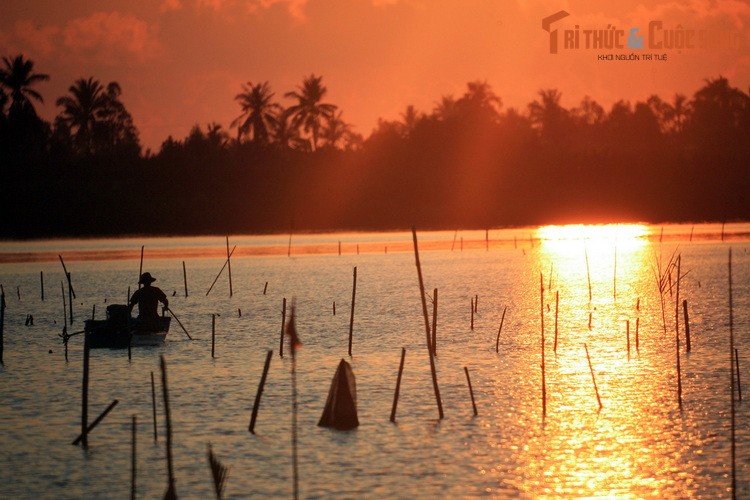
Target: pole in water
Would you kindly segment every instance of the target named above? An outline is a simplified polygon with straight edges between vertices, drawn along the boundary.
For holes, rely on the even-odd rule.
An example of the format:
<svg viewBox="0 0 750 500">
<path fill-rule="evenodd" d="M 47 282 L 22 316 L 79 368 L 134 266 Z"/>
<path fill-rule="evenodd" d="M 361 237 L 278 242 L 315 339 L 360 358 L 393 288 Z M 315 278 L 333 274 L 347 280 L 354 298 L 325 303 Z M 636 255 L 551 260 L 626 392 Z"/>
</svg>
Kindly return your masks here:
<svg viewBox="0 0 750 500">
<path fill-rule="evenodd" d="M 544 295 L 543 276 L 540 272 L 540 301 L 541 305 L 540 314 L 541 336 L 541 365 L 542 387 L 542 403 L 543 417 L 546 417 L 546 378 L 545 355 L 545 346 L 544 323 Z"/>
<path fill-rule="evenodd" d="M 431 347 L 433 355 L 436 356 L 437 354 L 436 333 L 436 329 L 438 308 L 438 289 L 434 287 L 433 300 L 433 304 L 432 329 L 432 338 Z"/>
<path fill-rule="evenodd" d="M 157 415 L 156 402 L 155 387 L 154 374 L 152 370 L 150 373 L 151 382 L 152 400 L 153 426 L 153 431 L 154 443 L 157 443 L 158 439 L 157 424 Z"/>
<path fill-rule="evenodd" d="M 283 298 L 282 305 L 282 320 L 280 340 L 279 353 L 280 357 L 283 358 L 284 336 L 285 332 L 285 328 L 286 308 L 287 310 L 286 303 L 286 298 Z"/>
<path fill-rule="evenodd" d="M 591 280 L 589 262 L 587 250 L 586 246 L 584 246 L 585 258 L 586 267 L 587 273 L 588 288 L 589 294 L 589 302 L 593 301 L 592 300 L 592 291 Z"/>
<path fill-rule="evenodd" d="M 588 349 L 586 344 L 584 342 L 584 346 L 588 363 L 590 370 L 598 404 L 601 411 L 602 405 L 599 393 L 597 384 L 596 383 L 594 371 L 592 365 L 590 358 Z"/>
<path fill-rule="evenodd" d="M 211 357 L 214 358 L 215 350 L 215 326 L 216 314 L 212 314 L 212 332 L 211 353 Z"/>
<path fill-rule="evenodd" d="M 84 333 L 83 362 L 82 394 L 81 434 L 82 438 L 81 440 L 85 449 L 88 445 L 87 435 L 88 431 L 88 423 L 87 419 L 88 415 L 88 393 L 89 371 L 89 344 L 88 333 Z"/>
<path fill-rule="evenodd" d="M 4 365 L 3 355 L 4 349 L 4 321 L 5 305 L 5 301 L 4 290 L 0 294 L 0 365 Z"/>
<path fill-rule="evenodd" d="M 390 417 L 390 421 L 395 424 L 396 411 L 400 392 L 400 388 L 403 370 L 406 351 L 406 349 L 402 347 L 401 359 L 398 372 L 396 386 L 394 394 L 394 398 Z"/>
<path fill-rule="evenodd" d="M 136 476 L 137 472 L 136 465 L 137 464 L 136 457 L 136 445 L 137 423 L 137 419 L 136 414 L 132 415 L 131 430 L 131 500 L 134 500 L 136 497 Z"/>
<path fill-rule="evenodd" d="M 635 337 L 636 351 L 639 352 L 639 316 L 638 318 L 637 316 L 636 321 Z"/>
<path fill-rule="evenodd" d="M 736 348 L 734 349 L 735 359 L 736 377 L 737 381 L 738 395 L 738 401 L 742 401 L 741 381 L 740 376 L 740 371 L 738 354 L 738 350 Z"/>
<path fill-rule="evenodd" d="M 40 282 L 41 296 L 41 300 L 44 301 L 45 300 L 44 293 L 44 278 L 43 271 L 40 271 Z"/>
<path fill-rule="evenodd" d="M 162 375 L 162 385 L 166 427 L 166 453 L 168 472 L 168 489 L 164 498 L 177 498 L 175 487 L 175 482 L 172 455 L 172 434 L 170 413 L 168 389 L 167 379 L 166 364 L 165 358 L 162 354 L 160 357 L 160 363 Z"/>
<path fill-rule="evenodd" d="M 435 367 L 434 358 L 430 349 L 430 327 L 427 309 L 424 284 L 419 257 L 417 236 L 416 229 L 412 228 L 413 241 L 416 265 L 418 274 L 419 287 L 422 305 L 423 315 L 425 324 L 426 340 L 430 362 L 433 386 L 439 413 L 439 418 L 442 420 L 444 416 Z"/>
<path fill-rule="evenodd" d="M 627 351 L 628 359 L 630 359 L 630 350 L 631 352 L 630 345 L 630 325 L 629 320 L 626 320 L 626 331 Z"/>
<path fill-rule="evenodd" d="M 355 266 L 353 270 L 353 283 L 352 294 L 351 309 L 349 331 L 349 337 L 348 352 L 349 356 L 352 356 L 353 330 L 354 317 L 355 305 L 356 294 L 357 274 L 357 267 Z"/>
<path fill-rule="evenodd" d="M 732 284 L 732 251 L 730 247 L 728 255 L 728 283 L 729 309 L 730 365 L 730 407 L 731 449 L 731 490 L 732 498 L 736 498 L 736 423 L 735 408 L 734 387 L 735 383 L 734 368 L 734 322 L 733 307 Z"/>
<path fill-rule="evenodd" d="M 470 327 L 473 332 L 474 328 L 474 315 L 475 309 L 474 304 L 474 300 L 475 299 L 471 298 L 471 318 Z"/>
<path fill-rule="evenodd" d="M 144 247 L 142 244 L 140 255 L 139 275 L 138 284 L 138 288 L 140 289 L 141 288 L 140 277 L 142 275 L 144 252 Z"/>
<path fill-rule="evenodd" d="M 689 353 L 691 352 L 691 343 L 689 321 L 688 304 L 687 300 L 683 300 L 682 304 L 683 308 L 684 324 L 685 332 L 686 348 L 686 352 Z"/>
<path fill-rule="evenodd" d="M 263 370 L 255 400 L 248 429 L 250 433 L 255 434 L 254 429 L 260 403 L 261 397 L 264 387 L 269 369 L 272 356 L 273 352 L 272 350 L 268 350 Z"/>
<path fill-rule="evenodd" d="M 474 415 L 477 416 L 478 414 L 477 407 L 476 407 L 474 395 L 471 381 L 468 369 L 465 365 L 464 369 L 466 376 L 470 394 L 472 405 Z"/>
<path fill-rule="evenodd" d="M 499 341 L 501 333 L 503 326 L 505 315 L 507 310 L 507 306 L 505 306 L 503 310 L 503 311 L 499 328 L 496 340 L 496 353 L 499 353 Z"/>
<path fill-rule="evenodd" d="M 73 290 L 71 282 L 71 277 L 70 273 L 67 273 L 68 288 L 69 316 L 70 321 L 70 325 L 72 325 L 74 320 L 73 317 L 73 300 L 75 297 L 73 294 Z"/>
<path fill-rule="evenodd" d="M 268 284 L 268 283 L 266 280 L 263 291 L 263 295 L 266 295 Z"/>
<path fill-rule="evenodd" d="M 106 416 L 119 402 L 119 400 L 115 399 L 110 404 L 87 428 L 86 435 L 92 432 L 92 431 Z M 83 440 L 84 435 L 82 434 L 75 439 L 72 444 L 76 445 Z"/>
<path fill-rule="evenodd" d="M 555 296 L 555 313 L 554 336 L 554 340 L 553 351 L 555 354 L 557 350 L 558 340 L 558 325 L 559 303 L 559 291 L 556 291 Z"/>
<path fill-rule="evenodd" d="M 678 405 L 681 410 L 682 408 L 682 392 L 681 371 L 680 348 L 679 325 L 679 306 L 680 284 L 680 278 L 681 256 L 677 255 L 677 278 L 675 300 L 675 344 L 677 380 L 677 387 Z"/>
<path fill-rule="evenodd" d="M 185 261 L 182 261 L 183 275 L 184 285 L 185 297 L 188 297 L 188 287 L 186 273 L 186 268 Z"/>
<path fill-rule="evenodd" d="M 229 294 L 231 298 L 233 296 L 232 277 L 231 270 L 231 266 L 229 244 L 228 236 L 226 236 L 227 261 L 227 265 L 229 282 Z"/>
</svg>

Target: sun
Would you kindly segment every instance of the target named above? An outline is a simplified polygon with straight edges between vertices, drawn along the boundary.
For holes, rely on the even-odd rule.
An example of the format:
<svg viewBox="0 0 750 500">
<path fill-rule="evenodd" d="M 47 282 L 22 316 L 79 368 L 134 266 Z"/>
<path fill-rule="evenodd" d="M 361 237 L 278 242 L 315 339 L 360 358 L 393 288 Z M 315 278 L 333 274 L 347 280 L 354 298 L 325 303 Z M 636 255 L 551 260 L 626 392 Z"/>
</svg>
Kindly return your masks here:
<svg viewBox="0 0 750 500">
<path fill-rule="evenodd" d="M 537 237 L 541 240 L 588 240 L 594 242 L 602 241 L 608 245 L 618 240 L 623 242 L 635 239 L 646 239 L 650 234 L 650 230 L 646 225 L 640 224 L 618 224 L 592 225 L 576 224 L 574 225 L 551 225 L 538 228 L 537 233 Z"/>
</svg>

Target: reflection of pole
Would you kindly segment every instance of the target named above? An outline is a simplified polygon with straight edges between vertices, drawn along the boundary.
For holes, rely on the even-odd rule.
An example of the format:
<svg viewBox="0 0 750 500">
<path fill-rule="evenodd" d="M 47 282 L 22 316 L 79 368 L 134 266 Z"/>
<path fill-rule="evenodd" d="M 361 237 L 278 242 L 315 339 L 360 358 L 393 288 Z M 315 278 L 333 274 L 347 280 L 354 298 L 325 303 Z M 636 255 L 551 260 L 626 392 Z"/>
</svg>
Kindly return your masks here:
<svg viewBox="0 0 750 500">
<path fill-rule="evenodd" d="M 426 332 L 426 344 L 428 349 L 433 385 L 435 395 L 439 413 L 439 418 L 443 420 L 444 416 L 437 378 L 433 354 L 430 348 L 431 341 L 430 336 L 430 327 L 427 309 L 424 285 L 419 257 L 416 229 L 412 227 L 413 240 L 416 265 L 418 273 L 419 286 Z"/>
<path fill-rule="evenodd" d="M 546 387 L 545 346 L 544 323 L 544 295 L 543 276 L 540 272 L 540 302 L 541 306 L 540 311 L 541 333 L 541 364 L 542 386 L 542 402 L 543 416 L 546 416 Z"/>
<path fill-rule="evenodd" d="M 353 329 L 355 306 L 356 293 L 357 275 L 357 268 L 355 265 L 353 272 L 353 285 L 352 294 L 351 309 L 349 331 L 349 335 L 348 354 L 351 358 L 352 354 Z"/>
<path fill-rule="evenodd" d="M 88 333 L 84 333 L 83 365 L 82 394 L 82 406 L 81 429 L 82 443 L 85 449 L 88 445 L 87 437 L 88 431 L 87 413 L 88 409 L 88 393 L 89 371 L 89 342 Z"/>
<path fill-rule="evenodd" d="M 590 370 L 598 404 L 600 409 L 603 407 L 601 402 L 597 384 L 596 383 L 594 371 L 592 365 L 590 358 L 589 352 L 586 344 L 584 342 L 584 346 L 586 353 L 587 359 Z"/>
</svg>

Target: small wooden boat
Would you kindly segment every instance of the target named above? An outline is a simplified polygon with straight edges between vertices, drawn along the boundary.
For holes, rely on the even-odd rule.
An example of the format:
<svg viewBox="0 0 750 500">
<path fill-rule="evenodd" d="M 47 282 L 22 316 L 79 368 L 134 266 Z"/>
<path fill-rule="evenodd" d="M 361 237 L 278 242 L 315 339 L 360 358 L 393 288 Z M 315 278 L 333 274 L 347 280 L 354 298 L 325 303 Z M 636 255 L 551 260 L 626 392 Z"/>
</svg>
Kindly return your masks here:
<svg viewBox="0 0 750 500">
<path fill-rule="evenodd" d="M 159 317 L 156 322 L 145 322 L 137 318 L 131 318 L 127 305 L 113 304 L 107 307 L 107 318 L 103 320 L 85 320 L 84 325 L 84 331 L 88 338 L 89 348 L 125 348 L 129 346 L 151 346 L 163 344 L 168 333 L 172 317 L 165 316 Z"/>
</svg>

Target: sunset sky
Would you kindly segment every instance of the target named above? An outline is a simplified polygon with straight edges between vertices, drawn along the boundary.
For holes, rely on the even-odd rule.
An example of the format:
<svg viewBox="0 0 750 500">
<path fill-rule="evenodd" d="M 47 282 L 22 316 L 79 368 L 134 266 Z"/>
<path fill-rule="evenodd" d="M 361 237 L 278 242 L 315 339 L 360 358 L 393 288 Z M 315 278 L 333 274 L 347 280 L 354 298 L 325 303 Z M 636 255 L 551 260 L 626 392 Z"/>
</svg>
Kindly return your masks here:
<svg viewBox="0 0 750 500">
<path fill-rule="evenodd" d="M 104 84 L 117 80 L 123 89 L 122 100 L 132 114 L 144 147 L 157 151 L 168 135 L 182 140 L 194 124 L 220 123 L 226 130 L 241 111 L 234 98 L 243 83 L 268 81 L 280 104 L 289 105 L 283 94 L 296 88 L 308 74 L 322 75 L 328 90 L 327 102 L 338 105 L 358 133 L 368 136 L 380 118 L 396 120 L 409 104 L 429 113 L 442 95 L 462 95 L 469 81 L 486 80 L 503 100 L 503 110 L 513 106 L 524 112 L 539 89 L 556 88 L 562 91 L 564 107 L 575 107 L 586 94 L 608 109 L 616 99 L 643 100 L 655 93 L 670 101 L 676 92 L 691 96 L 707 79 L 725 75 L 732 85 L 747 91 L 750 84 L 750 4 L 738 0 L 685 0 L 664 2 L 571 0 L 556 2 L 532 0 L 220 0 L 87 1 L 5 0 L 0 18 L 0 56 L 22 54 L 35 62 L 35 71 L 51 75 L 51 80 L 36 87 L 46 99 L 37 109 L 49 121 L 58 113 L 54 103 L 77 78 L 93 76 Z M 663 30 L 681 28 L 730 35 L 735 46 L 724 48 L 649 49 L 649 21 L 663 21 Z M 628 32 L 634 27 L 647 39 L 643 49 L 583 48 L 583 31 L 613 28 Z M 550 34 L 542 29 L 542 19 L 563 10 L 570 14 L 555 23 L 561 49 L 550 55 Z M 667 54 L 666 60 L 636 61 L 599 60 L 600 54 Z M 572 30 L 578 25 L 581 39 L 579 49 L 562 49 L 563 30 Z"/>
</svg>

